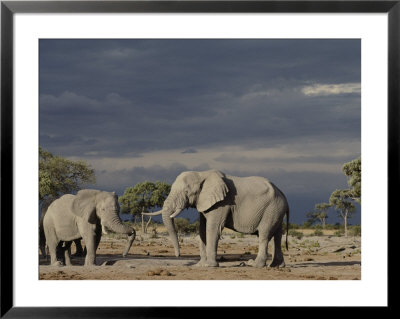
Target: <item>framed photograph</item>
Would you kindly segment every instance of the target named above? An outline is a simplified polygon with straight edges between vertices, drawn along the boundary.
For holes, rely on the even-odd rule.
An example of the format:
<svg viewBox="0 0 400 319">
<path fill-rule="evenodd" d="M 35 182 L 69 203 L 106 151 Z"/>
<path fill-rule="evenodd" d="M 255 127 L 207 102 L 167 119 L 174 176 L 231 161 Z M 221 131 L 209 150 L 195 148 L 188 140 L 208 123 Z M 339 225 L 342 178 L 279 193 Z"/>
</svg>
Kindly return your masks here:
<svg viewBox="0 0 400 319">
<path fill-rule="evenodd" d="M 399 26 L 400 6 L 399 1 L 1 1 L 1 136 L 2 140 L 1 177 L 1 317 L 54 317 L 61 311 L 70 317 L 180 317 L 186 307 L 310 307 L 389 307 L 388 238 L 389 213 L 393 206 L 393 193 L 398 185 Z"/>
</svg>

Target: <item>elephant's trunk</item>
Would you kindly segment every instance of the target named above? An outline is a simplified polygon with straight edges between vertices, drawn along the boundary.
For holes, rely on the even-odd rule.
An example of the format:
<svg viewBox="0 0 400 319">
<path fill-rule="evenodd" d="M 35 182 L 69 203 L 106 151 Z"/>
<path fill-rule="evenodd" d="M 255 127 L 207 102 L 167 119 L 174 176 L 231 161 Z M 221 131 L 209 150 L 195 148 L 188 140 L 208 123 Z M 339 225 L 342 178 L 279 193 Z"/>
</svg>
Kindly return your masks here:
<svg viewBox="0 0 400 319">
<path fill-rule="evenodd" d="M 128 238 L 127 245 L 123 253 L 123 257 L 125 257 L 128 253 L 132 245 L 136 235 L 136 233 L 134 229 L 122 223 L 117 211 L 109 217 L 101 219 L 101 221 L 102 227 L 106 227 L 111 230 L 117 233 L 127 234 Z"/>
<path fill-rule="evenodd" d="M 183 192 L 179 189 L 174 189 L 174 184 L 171 191 L 169 195 L 166 199 L 163 206 L 162 212 L 162 216 L 163 222 L 169 234 L 170 240 L 171 240 L 175 250 L 175 256 L 178 257 L 180 256 L 180 251 L 177 233 L 174 222 L 173 218 L 174 218 L 186 207 L 187 203 L 187 199 Z"/>
<path fill-rule="evenodd" d="M 130 236 L 131 235 L 135 232 L 133 228 L 126 226 L 128 225 L 123 224 L 117 213 L 114 213 L 112 216 L 101 220 L 102 225 L 106 226 L 106 227 L 115 232 L 118 233 L 126 234 Z"/>
<path fill-rule="evenodd" d="M 163 222 L 169 234 L 170 239 L 174 247 L 175 251 L 175 256 L 178 257 L 180 256 L 180 250 L 177 233 L 175 227 L 174 220 L 170 217 L 171 213 L 169 210 L 163 210 L 162 215 Z"/>
<path fill-rule="evenodd" d="M 123 257 L 126 257 L 131 247 L 136 236 L 136 232 L 134 230 L 134 233 L 128 237 L 128 240 L 127 245 L 123 253 Z"/>
</svg>

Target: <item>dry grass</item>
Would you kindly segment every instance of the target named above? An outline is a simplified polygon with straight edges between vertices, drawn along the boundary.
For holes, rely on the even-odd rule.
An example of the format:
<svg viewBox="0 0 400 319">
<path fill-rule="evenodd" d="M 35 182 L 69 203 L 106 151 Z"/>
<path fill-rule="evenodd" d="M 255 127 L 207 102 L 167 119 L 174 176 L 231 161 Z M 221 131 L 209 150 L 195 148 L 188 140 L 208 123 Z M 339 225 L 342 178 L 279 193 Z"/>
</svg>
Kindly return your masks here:
<svg viewBox="0 0 400 319">
<path fill-rule="evenodd" d="M 303 235 L 307 236 L 312 235 L 315 231 L 315 229 L 296 229 L 296 231 L 303 233 Z M 161 224 L 160 224 L 156 226 L 156 230 L 158 234 L 167 234 L 167 231 L 165 226 Z M 334 229 L 326 230 L 321 229 L 322 232 L 324 236 L 333 236 L 337 230 Z M 222 233 L 223 234 L 228 235 L 239 234 L 238 232 L 225 228 Z M 140 227 L 137 227 L 137 235 L 143 235 Z M 152 225 L 148 230 L 147 235 L 151 235 Z M 284 233 L 285 235 L 285 230 Z"/>
</svg>

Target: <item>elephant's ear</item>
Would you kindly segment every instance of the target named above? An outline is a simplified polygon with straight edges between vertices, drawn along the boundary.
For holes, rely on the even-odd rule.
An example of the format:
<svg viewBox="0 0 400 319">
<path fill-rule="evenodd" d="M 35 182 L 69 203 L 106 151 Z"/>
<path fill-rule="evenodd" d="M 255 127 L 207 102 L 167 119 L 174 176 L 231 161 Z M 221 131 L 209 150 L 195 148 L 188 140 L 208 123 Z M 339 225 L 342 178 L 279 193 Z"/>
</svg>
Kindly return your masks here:
<svg viewBox="0 0 400 319">
<path fill-rule="evenodd" d="M 77 193 L 75 198 L 72 204 L 72 212 L 86 221 L 90 223 L 96 223 L 96 196 L 101 192 L 97 190 L 92 190 L 86 189 L 88 190 L 81 190 Z"/>
<path fill-rule="evenodd" d="M 197 202 L 196 207 L 199 212 L 203 212 L 208 210 L 215 204 L 223 200 L 228 192 L 228 188 L 222 178 L 222 174 L 216 171 L 210 173 L 205 179 L 202 186 Z"/>
</svg>

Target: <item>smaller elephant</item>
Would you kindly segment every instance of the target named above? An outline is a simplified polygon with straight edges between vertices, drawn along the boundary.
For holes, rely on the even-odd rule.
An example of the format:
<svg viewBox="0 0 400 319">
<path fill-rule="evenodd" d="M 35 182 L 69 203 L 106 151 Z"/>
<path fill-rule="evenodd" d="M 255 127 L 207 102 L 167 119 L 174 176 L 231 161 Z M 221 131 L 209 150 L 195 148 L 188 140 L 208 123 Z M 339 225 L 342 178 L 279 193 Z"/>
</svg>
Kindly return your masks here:
<svg viewBox="0 0 400 319">
<path fill-rule="evenodd" d="M 65 264 L 70 265 L 70 257 L 68 251 L 72 241 L 82 238 L 85 242 L 87 251 L 85 261 L 85 266 L 95 265 L 96 252 L 101 238 L 102 233 L 105 229 L 109 229 L 115 232 L 129 235 L 128 244 L 132 244 L 135 237 L 135 230 L 123 224 L 119 216 L 118 196 L 114 193 L 90 189 L 81 190 L 75 195 L 68 194 L 62 196 L 51 203 L 43 220 L 43 226 L 47 244 L 48 246 L 52 265 L 61 265 L 57 258 L 57 254 L 64 253 Z M 65 246 L 62 246 L 62 242 L 65 242 Z"/>
</svg>

